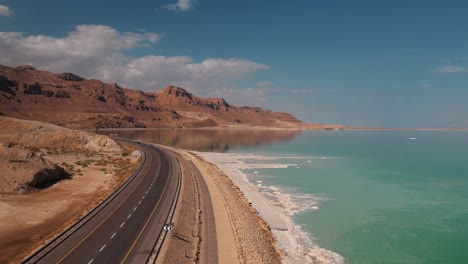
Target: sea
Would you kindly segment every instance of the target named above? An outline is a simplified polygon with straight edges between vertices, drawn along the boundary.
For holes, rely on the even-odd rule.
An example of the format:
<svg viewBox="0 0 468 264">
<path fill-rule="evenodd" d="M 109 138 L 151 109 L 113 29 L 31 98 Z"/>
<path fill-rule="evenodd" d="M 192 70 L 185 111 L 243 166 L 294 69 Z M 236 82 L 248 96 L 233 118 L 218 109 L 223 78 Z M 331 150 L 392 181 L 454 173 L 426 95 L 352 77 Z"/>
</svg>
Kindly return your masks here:
<svg viewBox="0 0 468 264">
<path fill-rule="evenodd" d="M 167 130 L 105 131 L 100 133 L 113 133 L 123 137 L 138 139 L 185 149 L 207 152 L 214 152 L 241 160 L 248 165 L 240 169 L 252 185 L 283 193 L 314 200 L 310 203 L 298 201 L 296 212 L 290 215 L 293 221 L 316 245 L 341 255 L 347 263 L 361 264 L 370 263 L 468 263 L 468 131 L 354 131 L 350 130 L 326 131 L 265 131 L 213 130 Z M 259 162 L 262 166 L 248 166 Z"/>
</svg>

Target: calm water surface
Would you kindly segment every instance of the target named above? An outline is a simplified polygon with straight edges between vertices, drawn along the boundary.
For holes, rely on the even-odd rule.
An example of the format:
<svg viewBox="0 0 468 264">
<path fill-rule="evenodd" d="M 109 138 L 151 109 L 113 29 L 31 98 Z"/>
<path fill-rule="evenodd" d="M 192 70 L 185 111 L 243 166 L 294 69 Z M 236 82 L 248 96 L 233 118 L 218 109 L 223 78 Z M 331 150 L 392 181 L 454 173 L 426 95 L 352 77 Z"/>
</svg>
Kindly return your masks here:
<svg viewBox="0 0 468 264">
<path fill-rule="evenodd" d="M 343 255 L 349 263 L 468 263 L 468 132 L 446 131 L 367 131 L 277 132 L 228 132 L 181 132 L 152 130 L 133 134 L 121 135 L 178 147 L 206 151 L 231 152 L 245 152 L 269 156 L 290 156 L 311 157 L 310 162 L 306 159 L 292 160 L 298 165 L 284 169 L 261 169 L 251 177 L 261 178 L 265 184 L 281 186 L 287 189 L 318 195 L 327 199 L 317 211 L 307 211 L 298 215 L 295 220 L 323 247 Z M 317 159 L 312 157 L 328 157 L 325 159 Z M 285 163 L 291 163 L 289 158 Z"/>
</svg>

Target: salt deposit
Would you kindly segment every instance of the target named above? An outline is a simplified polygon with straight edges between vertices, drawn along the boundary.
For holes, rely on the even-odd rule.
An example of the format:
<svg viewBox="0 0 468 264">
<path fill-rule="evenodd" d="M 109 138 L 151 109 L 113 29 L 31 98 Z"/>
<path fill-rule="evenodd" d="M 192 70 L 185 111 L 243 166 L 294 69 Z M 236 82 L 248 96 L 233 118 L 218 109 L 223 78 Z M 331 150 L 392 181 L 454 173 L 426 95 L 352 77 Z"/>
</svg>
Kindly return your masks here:
<svg viewBox="0 0 468 264">
<path fill-rule="evenodd" d="M 273 161 L 279 159 L 292 158 L 290 157 L 276 157 L 258 156 L 250 154 L 233 154 L 205 153 L 199 152 L 198 155 L 208 161 L 216 165 L 238 186 L 260 215 L 268 224 L 276 240 L 278 246 L 285 254 L 284 263 L 344 263 L 343 257 L 336 253 L 322 248 L 312 242 L 312 240 L 307 233 L 294 223 L 292 217 L 299 212 L 306 210 L 318 210 L 320 202 L 325 198 L 318 197 L 308 194 L 297 194 L 297 192 L 285 190 L 277 186 L 265 186 L 262 181 L 256 181 L 256 184 L 249 182 L 247 175 L 241 172 L 242 169 L 246 169 L 259 168 L 258 165 L 263 166 L 260 168 L 286 168 L 290 166 L 298 166 L 294 164 L 273 163 L 271 164 L 258 164 L 246 163 L 246 160 L 252 161 L 263 160 Z"/>
</svg>

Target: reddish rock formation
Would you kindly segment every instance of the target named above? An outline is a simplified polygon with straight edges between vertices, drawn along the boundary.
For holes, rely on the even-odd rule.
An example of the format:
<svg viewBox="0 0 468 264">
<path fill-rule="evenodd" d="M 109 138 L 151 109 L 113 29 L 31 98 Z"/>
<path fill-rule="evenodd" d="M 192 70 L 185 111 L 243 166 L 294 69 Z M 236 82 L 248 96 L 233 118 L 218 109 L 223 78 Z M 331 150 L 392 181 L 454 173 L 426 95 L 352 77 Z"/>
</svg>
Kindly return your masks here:
<svg viewBox="0 0 468 264">
<path fill-rule="evenodd" d="M 71 128 L 101 128 L 146 127 L 150 128 L 167 127 L 258 126 L 289 128 L 302 128 L 309 125 L 303 123 L 290 114 L 273 112 L 256 107 L 238 107 L 231 105 L 222 98 L 200 98 L 188 92 L 181 87 L 169 86 L 158 92 L 145 92 L 123 88 L 116 84 L 110 84 L 91 79 L 86 79 L 71 73 L 56 74 L 38 70 L 30 66 L 21 66 L 14 68 L 0 65 L 0 112 L 6 116 L 48 122 Z"/>
</svg>

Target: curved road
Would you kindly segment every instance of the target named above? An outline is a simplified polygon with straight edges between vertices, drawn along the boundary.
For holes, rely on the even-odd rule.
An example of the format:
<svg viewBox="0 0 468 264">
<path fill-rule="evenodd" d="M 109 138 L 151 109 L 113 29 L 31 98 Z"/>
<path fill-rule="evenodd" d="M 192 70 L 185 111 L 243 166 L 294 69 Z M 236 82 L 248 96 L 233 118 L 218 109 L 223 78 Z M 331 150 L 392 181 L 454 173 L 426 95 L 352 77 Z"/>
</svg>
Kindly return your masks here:
<svg viewBox="0 0 468 264">
<path fill-rule="evenodd" d="M 145 263 L 160 232 L 170 209 L 171 203 L 176 192 L 179 173 L 175 159 L 159 148 L 142 144 L 133 144 L 144 152 L 146 160 L 137 174 L 131 179 L 126 187 L 90 220 L 38 261 L 37 263 Z"/>
</svg>

